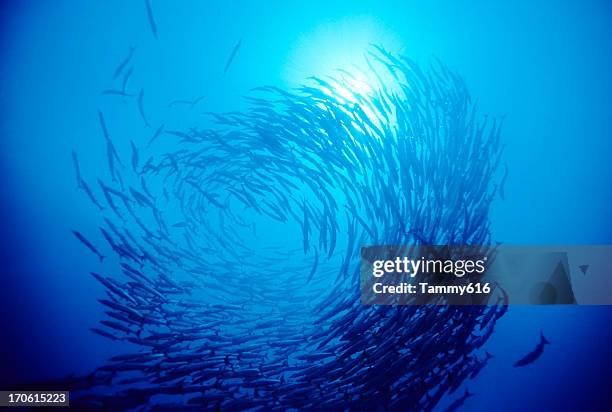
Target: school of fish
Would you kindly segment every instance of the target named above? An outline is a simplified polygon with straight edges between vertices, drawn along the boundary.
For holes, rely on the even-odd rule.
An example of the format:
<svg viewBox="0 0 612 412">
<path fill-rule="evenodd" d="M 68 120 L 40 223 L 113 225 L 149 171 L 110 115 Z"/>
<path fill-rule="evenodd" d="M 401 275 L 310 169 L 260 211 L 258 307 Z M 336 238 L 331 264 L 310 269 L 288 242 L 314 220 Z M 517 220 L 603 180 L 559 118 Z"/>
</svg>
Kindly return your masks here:
<svg viewBox="0 0 612 412">
<path fill-rule="evenodd" d="M 500 136 L 501 122 L 480 116 L 462 79 L 439 61 L 424 69 L 406 57 L 375 47 L 367 54 L 367 67 L 357 72 L 339 71 L 333 77 L 311 78 L 301 87 L 290 91 L 270 86 L 253 89 L 247 98 L 249 109 L 228 113 L 208 113 L 200 125 L 176 129 L 147 115 L 144 88 L 130 90 L 133 48 L 113 73 L 121 88 L 102 91 L 111 98 L 127 99 L 134 109 L 124 116 L 140 116 L 143 134 L 130 140 L 130 153 L 121 153 L 115 140 L 121 123 L 110 124 L 102 107 L 96 116 L 106 148 L 107 174 L 90 176 L 74 151 L 72 155 L 78 187 L 100 213 L 100 228 L 95 234 L 74 229 L 75 238 L 100 261 L 103 269 L 90 273 L 105 289 L 99 300 L 106 317 L 90 330 L 110 341 L 116 341 L 133 349 L 114 357 L 87 376 L 61 382 L 72 389 L 71 404 L 90 409 L 117 410 L 252 410 L 271 411 L 292 409 L 341 410 L 432 410 L 444 395 L 455 392 L 466 380 L 476 377 L 491 357 L 483 347 L 508 305 L 503 300 L 487 306 L 362 306 L 359 293 L 359 253 L 363 245 L 438 244 L 491 244 L 488 213 L 492 200 L 504 189 L 494 183 L 501 153 Z M 176 101 L 170 104 L 193 108 L 201 98 Z M 223 71 L 225 75 L 240 46 L 239 41 Z M 158 149 L 161 141 L 172 142 L 173 151 Z M 451 407 L 459 407 L 471 394 L 467 391 Z"/>
</svg>

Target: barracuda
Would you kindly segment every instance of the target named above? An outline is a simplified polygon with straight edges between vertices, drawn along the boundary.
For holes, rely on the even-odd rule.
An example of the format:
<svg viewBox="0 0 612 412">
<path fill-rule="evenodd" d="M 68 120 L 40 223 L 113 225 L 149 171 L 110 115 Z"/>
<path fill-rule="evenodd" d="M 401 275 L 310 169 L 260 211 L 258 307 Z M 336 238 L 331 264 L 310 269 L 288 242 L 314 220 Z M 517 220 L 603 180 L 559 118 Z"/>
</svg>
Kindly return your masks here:
<svg viewBox="0 0 612 412">
<path fill-rule="evenodd" d="M 71 393 L 71 406 L 152 410 L 151 396 L 172 393 L 184 395 L 174 406 L 184 406 L 187 394 L 196 395 L 188 403 L 201 409 L 329 410 L 433 410 L 440 396 L 462 379 L 445 379 L 459 359 L 477 350 L 488 338 L 472 334 L 473 330 L 490 329 L 503 311 L 497 307 L 371 307 L 361 304 L 358 291 L 360 247 L 369 244 L 490 244 L 488 212 L 495 191 L 491 184 L 500 152 L 498 124 L 479 120 L 463 80 L 440 63 L 424 70 L 405 56 L 396 56 L 376 46 L 369 54 L 368 87 L 356 87 L 348 72 L 334 78 L 311 78 L 305 87 L 291 91 L 268 86 L 252 91 L 261 95 L 240 112 L 212 113 L 191 127 L 167 132 L 168 140 L 159 138 L 171 120 L 145 117 L 144 108 L 159 106 L 158 102 L 146 102 L 142 87 L 134 111 L 117 105 L 108 126 L 100 112 L 99 121 L 106 144 L 109 170 L 100 174 L 100 188 L 106 200 L 101 240 L 87 237 L 106 258 L 99 279 L 109 299 L 101 299 L 109 317 L 127 327 L 117 329 L 115 323 L 103 322 L 94 331 L 106 338 L 136 345 L 141 355 L 152 355 L 127 376 L 121 370 L 137 366 L 117 360 L 80 381 L 79 391 Z M 111 137 L 128 134 L 132 139 L 133 167 L 123 168 Z M 142 136 L 114 129 L 121 125 L 142 124 Z M 86 188 L 85 173 L 74 161 L 81 188 Z M 411 286 L 400 285 L 392 289 L 399 299 Z M 210 369 L 183 364 L 197 358 Z M 417 358 L 412 355 L 424 341 L 428 349 Z M 153 136 L 143 122 L 158 125 Z M 479 364 L 465 364 L 471 373 Z M 214 385 L 214 391 L 203 390 L 203 385 Z M 416 373 L 429 379 L 413 379 Z M 363 388 L 353 394 L 349 388 Z"/>
</svg>

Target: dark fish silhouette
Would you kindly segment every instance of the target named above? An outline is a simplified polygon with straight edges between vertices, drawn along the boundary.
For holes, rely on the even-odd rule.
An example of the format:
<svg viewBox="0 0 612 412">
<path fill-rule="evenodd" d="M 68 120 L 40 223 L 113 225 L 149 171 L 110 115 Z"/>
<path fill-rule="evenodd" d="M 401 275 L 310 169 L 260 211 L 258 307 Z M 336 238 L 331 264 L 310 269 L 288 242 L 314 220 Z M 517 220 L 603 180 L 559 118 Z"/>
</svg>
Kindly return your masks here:
<svg viewBox="0 0 612 412">
<path fill-rule="evenodd" d="M 143 101 L 144 97 L 144 89 L 141 88 L 140 92 L 138 96 L 138 109 L 141 117 L 144 122 L 146 127 L 150 127 L 150 125 L 146 117 L 144 110 L 144 105 Z"/>
<path fill-rule="evenodd" d="M 114 72 L 113 77 L 116 78 L 120 75 L 123 70 L 130 61 L 132 59 L 134 51 L 135 51 L 135 47 L 131 46 L 129 52 L 127 56 L 117 67 Z"/>
<path fill-rule="evenodd" d="M 124 92 L 126 91 L 119 90 L 115 90 L 109 89 L 101 92 L 101 94 L 106 95 L 115 95 L 125 97 L 132 97 L 135 95 Z"/>
<path fill-rule="evenodd" d="M 550 343 L 544 336 L 542 332 L 540 334 L 540 341 L 534 350 L 525 355 L 525 356 L 516 362 L 513 366 L 518 367 L 525 366 L 532 363 L 538 359 L 542 355 L 545 345 L 550 344 Z"/>
<path fill-rule="evenodd" d="M 145 4 L 147 15 L 147 16 L 151 30 L 155 38 L 157 38 L 157 28 L 154 17 L 152 9 L 150 4 L 150 0 L 145 0 Z"/>
<path fill-rule="evenodd" d="M 181 104 L 188 105 L 190 109 L 193 109 L 200 101 L 204 99 L 205 96 L 200 96 L 193 100 L 173 100 L 173 101 L 169 103 L 169 107 L 173 107 L 173 106 Z"/>
<path fill-rule="evenodd" d="M 223 75 L 225 76 L 237 53 L 241 45 L 242 39 L 237 42 L 237 43 L 234 47 L 226 63 L 224 68 Z"/>
<path fill-rule="evenodd" d="M 131 66 L 126 72 L 124 76 L 122 81 L 122 85 L 121 92 L 127 95 L 126 91 L 129 80 L 134 70 L 134 66 Z"/>
<path fill-rule="evenodd" d="M 86 194 L 92 203 L 100 209 L 98 210 L 104 210 L 104 208 L 99 202 L 91 190 L 91 189 L 85 180 L 81 180 L 80 183 L 80 187 Z"/>
<path fill-rule="evenodd" d="M 103 337 L 113 340 L 119 340 L 119 338 L 113 334 L 106 331 L 98 328 L 90 328 L 91 331 Z"/>
<path fill-rule="evenodd" d="M 494 356 L 487 351 L 485 351 L 485 358 L 482 360 L 475 363 L 472 371 L 469 377 L 472 379 L 476 377 L 480 372 L 487 364 L 489 360 Z M 497 311 L 492 311 L 495 312 Z"/>
<path fill-rule="evenodd" d="M 589 265 L 587 264 L 583 265 L 580 265 L 579 268 L 583 274 L 584 275 L 586 275 L 587 271 L 588 271 Z"/>
<path fill-rule="evenodd" d="M 147 148 L 160 136 L 164 129 L 165 125 L 163 124 L 159 126 L 159 127 L 153 135 L 147 144 Z"/>
<path fill-rule="evenodd" d="M 94 245 L 79 232 L 74 230 L 72 230 L 72 232 L 76 238 L 92 252 L 98 257 L 100 261 L 103 261 L 105 257 L 100 253 Z"/>
<path fill-rule="evenodd" d="M 101 110 L 98 109 L 98 113 L 99 123 L 101 128 L 103 132 L 103 135 L 106 141 L 110 140 L 109 132 L 108 131 L 104 117 L 104 116 Z"/>
<path fill-rule="evenodd" d="M 499 193 L 502 200 L 505 200 L 505 183 L 507 178 L 508 172 L 508 168 L 507 163 L 504 163 L 504 173 L 502 178 L 500 182 L 499 189 Z"/>
<path fill-rule="evenodd" d="M 473 394 L 469 392 L 469 391 L 466 387 L 464 394 L 459 398 L 452 402 L 445 410 L 445 412 L 452 412 L 458 410 L 465 402 L 469 397 L 473 396 Z"/>
<path fill-rule="evenodd" d="M 82 187 L 82 179 L 81 175 L 80 168 L 76 152 L 72 149 L 72 156 L 75 172 L 77 183 L 77 187 L 80 188 Z"/>
<path fill-rule="evenodd" d="M 130 140 L 130 144 L 132 152 L 131 161 L 132 166 L 132 170 L 136 173 L 138 173 L 139 154 L 138 149 L 132 140 Z"/>
</svg>

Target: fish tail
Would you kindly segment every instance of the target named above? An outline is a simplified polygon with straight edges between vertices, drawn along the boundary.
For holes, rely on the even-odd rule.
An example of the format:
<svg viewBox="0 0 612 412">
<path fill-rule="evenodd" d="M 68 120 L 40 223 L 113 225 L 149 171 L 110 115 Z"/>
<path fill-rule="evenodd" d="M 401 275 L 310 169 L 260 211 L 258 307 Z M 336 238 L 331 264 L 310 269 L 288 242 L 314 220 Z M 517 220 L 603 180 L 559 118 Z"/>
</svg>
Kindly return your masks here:
<svg viewBox="0 0 612 412">
<path fill-rule="evenodd" d="M 544 344 L 550 344 L 550 340 L 549 342 L 544 336 L 542 332 L 540 334 L 541 339 L 541 343 Z"/>
</svg>

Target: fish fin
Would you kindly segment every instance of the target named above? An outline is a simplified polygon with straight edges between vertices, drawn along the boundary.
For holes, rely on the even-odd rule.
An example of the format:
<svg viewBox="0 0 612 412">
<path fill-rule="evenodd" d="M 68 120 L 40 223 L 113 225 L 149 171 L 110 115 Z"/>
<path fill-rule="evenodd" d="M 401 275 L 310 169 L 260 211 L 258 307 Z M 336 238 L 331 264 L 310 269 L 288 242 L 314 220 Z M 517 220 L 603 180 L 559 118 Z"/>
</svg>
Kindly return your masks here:
<svg viewBox="0 0 612 412">
<path fill-rule="evenodd" d="M 544 336 L 542 332 L 540 333 L 541 343 L 544 344 L 550 344 L 550 340 L 549 342 Z"/>
</svg>

